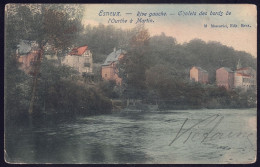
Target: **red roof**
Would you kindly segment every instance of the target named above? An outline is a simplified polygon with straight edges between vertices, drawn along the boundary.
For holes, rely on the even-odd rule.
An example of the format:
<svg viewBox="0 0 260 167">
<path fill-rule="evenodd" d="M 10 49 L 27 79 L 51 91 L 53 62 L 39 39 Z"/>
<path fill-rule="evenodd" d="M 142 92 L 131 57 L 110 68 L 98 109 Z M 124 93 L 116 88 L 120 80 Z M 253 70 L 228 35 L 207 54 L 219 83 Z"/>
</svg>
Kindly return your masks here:
<svg viewBox="0 0 260 167">
<path fill-rule="evenodd" d="M 246 74 L 240 73 L 236 73 L 237 76 L 241 76 L 250 77 L 252 76 Z"/>
<path fill-rule="evenodd" d="M 73 48 L 71 52 L 68 53 L 71 55 L 79 55 L 80 56 L 87 50 L 88 46 L 80 46 L 82 47 Z"/>
<path fill-rule="evenodd" d="M 251 68 L 249 67 L 245 67 L 243 68 L 238 69 L 235 71 L 245 70 L 249 70 Z"/>
</svg>

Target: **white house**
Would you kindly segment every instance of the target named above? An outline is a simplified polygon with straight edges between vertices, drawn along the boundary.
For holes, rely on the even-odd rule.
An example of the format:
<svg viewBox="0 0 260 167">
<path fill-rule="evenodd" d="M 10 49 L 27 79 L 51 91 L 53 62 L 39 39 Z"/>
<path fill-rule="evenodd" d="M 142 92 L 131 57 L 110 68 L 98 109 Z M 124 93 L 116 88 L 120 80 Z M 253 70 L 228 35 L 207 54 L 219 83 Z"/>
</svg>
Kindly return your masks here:
<svg viewBox="0 0 260 167">
<path fill-rule="evenodd" d="M 82 47 L 73 48 L 71 52 L 66 56 L 64 58 L 61 62 L 61 64 L 67 65 L 74 68 L 76 70 L 81 74 L 83 75 L 86 74 L 92 74 L 93 72 L 93 61 L 92 54 L 89 49 L 88 51 L 88 46 L 80 46 Z"/>
<path fill-rule="evenodd" d="M 234 77 L 234 87 L 237 88 L 242 88 L 244 90 L 248 90 L 250 88 L 255 88 L 256 86 L 256 71 L 250 67 L 246 67 L 244 68 L 240 68 L 236 70 Z"/>
</svg>

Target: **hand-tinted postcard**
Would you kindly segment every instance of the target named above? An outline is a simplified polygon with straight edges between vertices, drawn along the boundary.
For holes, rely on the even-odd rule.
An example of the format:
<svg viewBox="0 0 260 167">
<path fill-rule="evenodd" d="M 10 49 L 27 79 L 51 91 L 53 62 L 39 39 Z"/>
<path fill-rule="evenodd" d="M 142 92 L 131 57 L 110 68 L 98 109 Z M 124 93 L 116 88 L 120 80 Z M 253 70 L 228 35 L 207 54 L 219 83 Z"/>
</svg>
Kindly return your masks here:
<svg viewBox="0 0 260 167">
<path fill-rule="evenodd" d="M 191 5 L 185 4 L 7 4 L 5 8 L 5 144 L 4 152 L 6 163 L 43 164 L 47 163 L 72 164 L 215 164 L 247 164 L 256 162 L 257 144 L 257 129 L 256 125 L 257 109 L 257 84 L 256 80 L 257 62 L 257 11 L 255 5 L 245 4 L 210 4 Z"/>
</svg>

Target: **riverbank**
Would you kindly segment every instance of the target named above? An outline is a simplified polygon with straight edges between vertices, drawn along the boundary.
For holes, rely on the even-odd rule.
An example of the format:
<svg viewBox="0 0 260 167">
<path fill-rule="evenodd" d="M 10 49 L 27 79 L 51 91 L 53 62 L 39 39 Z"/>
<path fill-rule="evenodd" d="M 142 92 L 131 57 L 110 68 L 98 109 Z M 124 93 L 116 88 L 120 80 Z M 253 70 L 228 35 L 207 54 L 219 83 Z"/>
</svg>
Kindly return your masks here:
<svg viewBox="0 0 260 167">
<path fill-rule="evenodd" d="M 249 106 L 244 105 L 244 106 L 232 104 L 226 105 L 222 105 L 216 101 L 215 100 L 210 102 L 206 104 L 198 105 L 180 104 L 172 103 L 161 101 L 152 102 L 148 103 L 144 101 L 136 99 L 124 100 L 126 99 L 110 99 L 112 103 L 112 112 L 125 111 L 132 111 L 130 110 L 137 111 L 148 111 L 153 110 L 151 111 L 171 110 L 184 110 L 203 109 L 242 109 L 255 108 L 257 105 L 257 103 L 253 104 Z"/>
</svg>

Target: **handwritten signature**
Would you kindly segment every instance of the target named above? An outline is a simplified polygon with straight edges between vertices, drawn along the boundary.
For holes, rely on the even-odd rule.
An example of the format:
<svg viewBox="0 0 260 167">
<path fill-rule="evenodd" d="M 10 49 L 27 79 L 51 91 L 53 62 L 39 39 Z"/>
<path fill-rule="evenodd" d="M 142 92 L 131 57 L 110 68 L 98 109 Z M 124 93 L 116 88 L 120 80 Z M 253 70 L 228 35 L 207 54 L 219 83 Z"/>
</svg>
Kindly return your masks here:
<svg viewBox="0 0 260 167">
<path fill-rule="evenodd" d="M 184 128 L 184 127 L 187 123 L 189 120 L 187 117 L 181 126 L 181 127 L 174 138 L 173 139 L 169 144 L 170 147 L 175 141 L 180 140 L 184 142 L 182 143 L 186 143 L 188 141 L 198 141 L 201 143 L 209 142 L 210 141 L 223 139 L 228 138 L 234 138 L 243 137 L 247 139 L 251 145 L 252 147 L 253 145 L 249 137 L 255 134 L 251 133 L 243 132 L 235 132 L 231 131 L 224 133 L 216 130 L 217 128 L 221 123 L 224 119 L 224 116 L 220 114 L 215 114 L 199 121 L 188 128 Z"/>
</svg>

